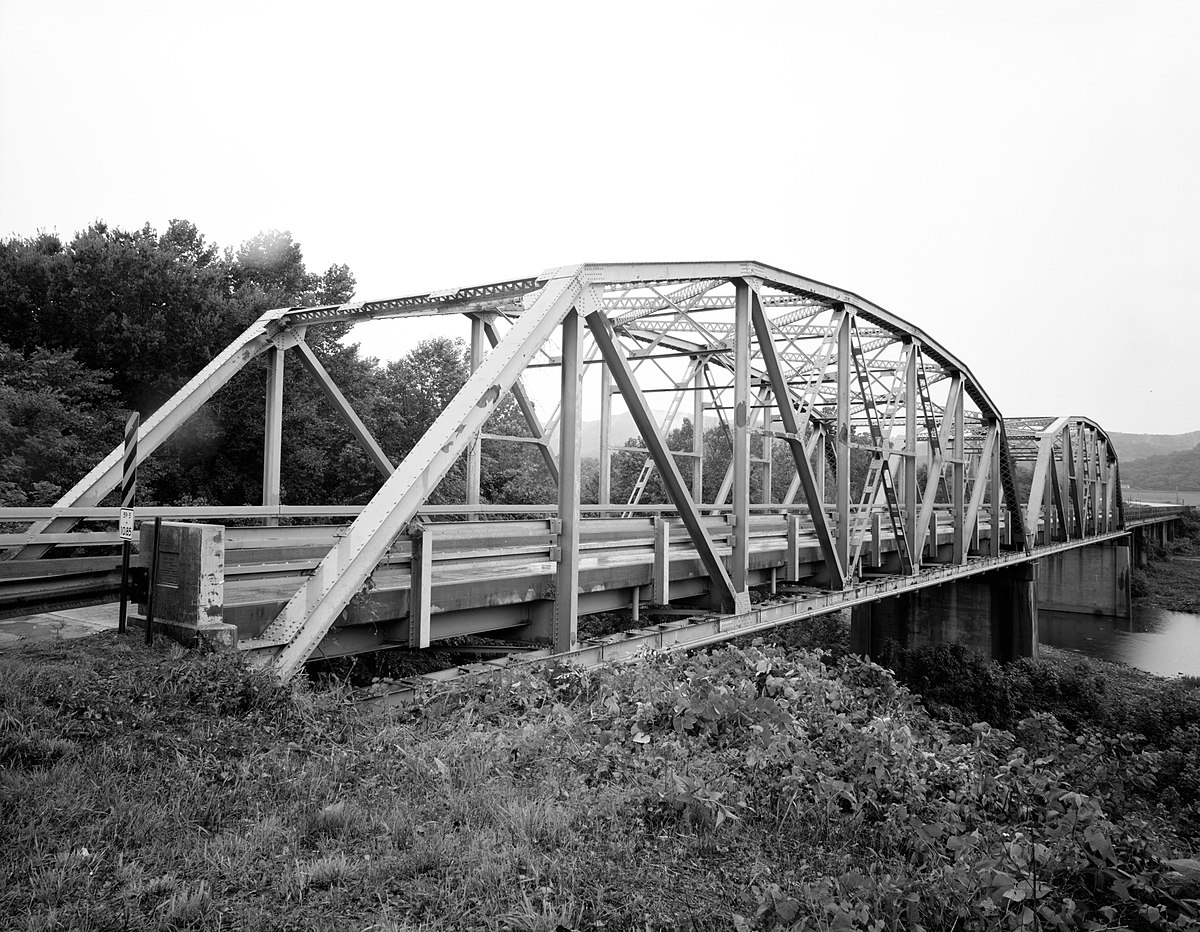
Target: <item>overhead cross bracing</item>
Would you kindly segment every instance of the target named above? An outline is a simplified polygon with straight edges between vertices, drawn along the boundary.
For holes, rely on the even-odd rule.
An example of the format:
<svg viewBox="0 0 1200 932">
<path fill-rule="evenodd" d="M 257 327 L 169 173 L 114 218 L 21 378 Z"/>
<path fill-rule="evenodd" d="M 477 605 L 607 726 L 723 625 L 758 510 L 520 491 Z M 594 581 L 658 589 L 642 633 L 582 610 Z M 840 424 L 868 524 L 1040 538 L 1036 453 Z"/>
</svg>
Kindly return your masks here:
<svg viewBox="0 0 1200 932">
<path fill-rule="evenodd" d="M 266 354 L 278 376 L 266 406 L 263 506 L 281 509 L 279 475 L 283 355 L 296 353 L 377 465 L 382 486 L 302 572 L 267 624 L 240 645 L 285 677 L 295 673 L 340 623 L 351 600 L 401 565 L 410 568 L 393 582 L 411 592 L 406 612 L 438 567 L 427 558 L 445 515 L 432 512 L 426 501 L 455 462 L 468 460 L 466 497 L 460 517 L 504 506 L 481 501 L 480 444 L 513 441 L 536 444 L 555 489 L 539 513 L 549 516 L 547 558 L 554 584 L 528 598 L 550 604 L 549 621 L 538 633 L 562 651 L 577 638 L 581 577 L 591 578 L 599 524 L 653 512 L 667 528 L 672 560 L 684 558 L 714 611 L 745 613 L 751 587 L 764 580 L 764 528 L 774 520 L 788 553 L 768 575 L 840 592 L 884 571 L 915 578 L 934 560 L 964 566 L 975 554 L 1035 548 L 1038 536 L 1097 533 L 1121 523 L 1115 454 L 1103 433 L 1084 419 L 1007 422 L 965 364 L 922 330 L 852 293 L 756 262 L 571 265 L 512 281 L 383 300 L 266 313 L 142 426 L 138 455 L 145 459 L 252 358 Z M 325 324 L 432 315 L 464 315 L 471 323 L 472 375 L 402 462 L 392 464 L 306 344 L 307 331 Z M 59 501 L 53 515 L 2 541 L 11 561 L 44 559 L 79 520 L 77 509 L 99 506 L 119 481 L 121 450 L 116 450 Z M 601 415 L 596 501 L 580 502 L 584 410 Z M 511 393 L 529 434 L 514 438 L 488 429 L 491 416 Z M 629 488 L 615 502 L 613 464 L 621 455 L 644 458 Z M 407 629 L 413 646 L 429 643 L 437 607 L 423 604 Z M 612 435 L 613 410 L 624 407 L 637 426 L 637 445 Z M 1027 460 L 1035 471 L 1029 491 L 1020 488 L 1017 464 Z M 714 476 L 709 447 L 718 440 L 729 453 Z M 554 392 L 530 381 L 558 371 Z M 636 589 L 638 576 L 611 571 L 611 578 Z M 613 544 L 605 559 L 615 567 L 626 552 Z M 814 558 L 797 562 L 801 543 Z"/>
</svg>

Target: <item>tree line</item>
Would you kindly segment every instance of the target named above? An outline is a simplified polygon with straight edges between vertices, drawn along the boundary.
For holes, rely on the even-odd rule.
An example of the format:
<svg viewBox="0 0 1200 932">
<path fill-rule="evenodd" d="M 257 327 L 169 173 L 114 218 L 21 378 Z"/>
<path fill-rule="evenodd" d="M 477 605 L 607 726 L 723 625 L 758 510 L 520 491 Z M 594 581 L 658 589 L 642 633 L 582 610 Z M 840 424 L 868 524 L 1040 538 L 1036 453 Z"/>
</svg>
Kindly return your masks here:
<svg viewBox="0 0 1200 932">
<path fill-rule="evenodd" d="M 352 298 L 356 280 L 347 265 L 333 265 L 320 274 L 307 270 L 300 245 L 288 232 L 264 231 L 233 250 L 210 243 L 190 221 L 174 219 L 162 233 L 149 226 L 125 231 L 98 221 L 66 242 L 52 232 L 0 241 L 0 505 L 52 504 L 119 442 L 129 410 L 148 416 L 268 308 L 342 303 Z M 261 501 L 266 361 L 249 363 L 139 469 L 139 501 L 144 504 L 251 504 Z M 402 459 L 470 373 L 463 341 L 439 338 L 424 341 L 400 359 L 386 363 L 363 355 L 358 344 L 346 340 L 349 324 L 314 327 L 306 336 L 310 346 L 394 463 Z M 290 357 L 286 364 L 281 487 L 285 504 L 365 503 L 381 483 L 378 472 L 307 373 Z M 529 445 L 489 444 L 485 449 L 484 496 L 491 501 L 540 499 L 550 478 Z M 433 501 L 463 501 L 466 471 L 460 462 L 433 495 Z M 489 428 L 504 433 L 523 433 L 523 422 L 511 401 L 498 412 Z"/>
</svg>

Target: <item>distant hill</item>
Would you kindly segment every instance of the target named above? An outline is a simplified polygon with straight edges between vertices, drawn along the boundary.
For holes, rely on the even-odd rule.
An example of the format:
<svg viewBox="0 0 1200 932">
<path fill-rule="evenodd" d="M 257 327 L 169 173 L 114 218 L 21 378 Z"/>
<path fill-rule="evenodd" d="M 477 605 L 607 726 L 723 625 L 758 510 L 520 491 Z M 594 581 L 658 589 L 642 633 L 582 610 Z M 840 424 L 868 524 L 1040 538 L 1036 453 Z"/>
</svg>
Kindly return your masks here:
<svg viewBox="0 0 1200 932">
<path fill-rule="evenodd" d="M 1135 488 L 1159 490 L 1200 491 L 1200 443 L 1191 449 L 1153 456 L 1127 463 L 1124 457 L 1120 458 L 1122 482 L 1131 484 Z M 1118 444 L 1117 448 L 1119 457 L 1122 449 Z"/>
<path fill-rule="evenodd" d="M 1108 433 L 1121 462 L 1124 479 L 1125 466 L 1134 461 L 1179 451 L 1189 451 L 1200 442 L 1200 430 L 1187 433 L 1166 435 L 1126 433 Z"/>
</svg>

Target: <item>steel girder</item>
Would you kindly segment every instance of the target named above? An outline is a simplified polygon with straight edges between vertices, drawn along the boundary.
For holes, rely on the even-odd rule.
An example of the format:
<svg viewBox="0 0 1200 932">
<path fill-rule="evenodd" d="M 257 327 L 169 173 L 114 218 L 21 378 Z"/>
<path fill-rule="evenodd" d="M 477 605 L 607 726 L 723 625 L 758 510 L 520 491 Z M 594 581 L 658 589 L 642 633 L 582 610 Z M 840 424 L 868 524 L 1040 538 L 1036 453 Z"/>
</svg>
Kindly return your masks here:
<svg viewBox="0 0 1200 932">
<path fill-rule="evenodd" d="M 478 436 L 504 393 L 513 392 L 553 476 L 563 467 L 550 446 L 555 417 L 545 427 L 520 376 L 531 365 L 570 365 L 576 389 L 592 365 L 601 365 L 605 387 L 614 379 L 632 412 L 640 413 L 639 432 L 711 580 L 712 594 L 727 610 L 747 603 L 751 486 L 760 479 L 763 506 L 796 509 L 791 498 L 801 490 L 833 589 L 855 580 L 865 534 L 886 513 L 903 554 L 901 573 L 919 573 L 922 545 L 939 510 L 951 516 L 953 562 L 963 563 L 986 497 L 991 499 L 993 553 L 998 550 L 997 507 L 1002 503 L 1019 546 L 1030 547 L 1038 510 L 1017 503 L 1014 463 L 1029 446 L 1024 421 L 1011 442 L 1000 412 L 966 366 L 925 332 L 851 292 L 754 261 L 581 265 L 505 282 L 392 299 L 272 311 L 255 323 L 142 426 L 140 454 L 146 457 L 248 361 L 269 350 L 279 362 L 285 351 L 299 346 L 300 358 L 386 477 L 383 486 L 262 635 L 244 644 L 285 678 L 301 667 L 457 457 L 472 448 L 468 497 L 478 502 Z M 473 320 L 472 375 L 405 460 L 394 467 L 304 343 L 304 328 L 337 322 L 453 313 Z M 734 554 L 718 554 L 697 516 L 709 508 L 702 495 L 705 415 L 728 425 L 740 462 L 729 467 Z M 1120 501 L 1115 461 L 1092 450 L 1079 432 L 1074 448 L 1062 461 L 1060 497 L 1071 502 L 1079 523 L 1099 522 L 1097 502 Z M 557 505 L 577 534 L 579 399 L 568 400 L 559 427 L 558 451 L 571 462 Z M 114 450 L 58 504 L 95 504 L 116 486 L 122 451 Z M 786 494 L 771 493 L 771 439 L 784 440 L 797 472 Z M 668 448 L 673 419 L 687 393 L 692 394 L 693 439 L 687 451 Z M 557 328 L 573 312 L 586 319 L 595 344 L 581 353 L 577 330 L 555 351 Z M 570 598 L 556 600 L 554 641 L 563 647 L 575 630 Z M 264 476 L 265 497 L 277 489 L 279 439 L 268 429 Z M 30 544 L 8 554 L 29 559 L 45 553 L 38 530 L 68 530 L 70 518 L 29 529 Z M 677 398 L 660 425 L 645 399 L 664 381 Z M 278 422 L 280 385 L 276 379 L 266 411 L 269 425 Z M 674 461 L 682 456 L 692 457 L 690 491 Z M 614 447 L 607 421 L 602 426 L 604 456 Z M 601 466 L 601 497 L 608 498 L 607 462 Z"/>
</svg>

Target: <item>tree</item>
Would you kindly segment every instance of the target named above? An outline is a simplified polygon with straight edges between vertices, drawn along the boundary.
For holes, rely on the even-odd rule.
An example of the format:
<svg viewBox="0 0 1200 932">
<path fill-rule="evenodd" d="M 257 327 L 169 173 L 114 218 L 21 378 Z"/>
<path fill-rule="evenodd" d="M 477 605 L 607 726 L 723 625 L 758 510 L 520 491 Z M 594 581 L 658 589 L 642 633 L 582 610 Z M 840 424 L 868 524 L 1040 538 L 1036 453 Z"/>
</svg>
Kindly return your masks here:
<svg viewBox="0 0 1200 932">
<path fill-rule="evenodd" d="M 96 451 L 117 442 L 121 436 L 120 414 L 113 391 L 107 383 L 107 373 L 88 370 L 69 353 L 40 349 L 27 356 L 0 342 L 0 505 L 50 505 L 94 465 Z"/>
</svg>

